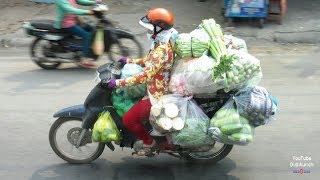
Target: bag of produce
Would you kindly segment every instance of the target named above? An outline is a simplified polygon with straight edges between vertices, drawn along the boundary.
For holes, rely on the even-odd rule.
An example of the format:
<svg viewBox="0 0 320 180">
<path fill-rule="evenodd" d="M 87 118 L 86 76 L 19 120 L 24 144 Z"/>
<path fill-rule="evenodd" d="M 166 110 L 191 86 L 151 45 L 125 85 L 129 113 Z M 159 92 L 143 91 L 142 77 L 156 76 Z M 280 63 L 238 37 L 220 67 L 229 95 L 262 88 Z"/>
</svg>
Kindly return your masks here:
<svg viewBox="0 0 320 180">
<path fill-rule="evenodd" d="M 224 35 L 224 42 L 228 49 L 232 49 L 244 51 L 244 52 L 248 52 L 247 46 L 245 41 L 242 39 L 235 37 L 231 35 Z"/>
<path fill-rule="evenodd" d="M 120 141 L 121 139 L 121 134 L 116 125 L 109 111 L 103 111 L 99 116 L 98 120 L 95 122 L 92 134 L 92 140 L 96 142 L 103 142 Z"/>
<path fill-rule="evenodd" d="M 230 49 L 228 52 L 228 56 L 231 56 L 232 58 L 222 60 L 213 68 L 212 72 L 212 76 L 213 80 L 220 82 L 222 79 L 224 82 L 224 89 L 226 93 L 234 89 L 241 89 L 247 86 L 255 86 L 261 81 L 262 75 L 260 64 L 259 60 L 247 53 L 242 51 L 234 50 Z"/>
<path fill-rule="evenodd" d="M 111 101 L 112 99 L 113 106 L 116 110 L 117 113 L 122 117 L 132 106 L 138 102 L 141 98 L 126 98 L 121 94 L 123 93 L 117 93 L 115 90 L 112 94 Z"/>
<path fill-rule="evenodd" d="M 95 55 L 102 55 L 104 52 L 105 47 L 104 46 L 104 29 L 102 28 L 98 28 L 95 34 L 94 41 L 92 44 L 92 49 Z"/>
<path fill-rule="evenodd" d="M 152 126 L 158 131 L 163 133 L 182 130 L 181 129 L 185 126 L 186 107 L 187 103 L 190 98 L 186 97 L 181 96 L 183 95 L 173 94 L 169 94 L 171 95 L 166 95 L 161 97 L 156 103 L 152 105 L 150 113 L 150 119 L 149 119 Z"/>
<path fill-rule="evenodd" d="M 200 95 L 213 95 L 219 90 L 224 88 L 224 80 L 213 82 L 212 79 L 212 68 L 216 63 L 214 59 L 208 56 L 204 53 L 201 57 L 197 58 L 184 58 L 176 61 L 173 70 L 171 74 L 171 78 L 169 84 L 169 91 L 176 94 L 191 95 L 195 96 Z"/>
<path fill-rule="evenodd" d="M 235 101 L 231 98 L 215 115 L 211 120 L 210 122 L 210 126 L 209 131 L 212 136 L 213 139 L 219 142 L 227 144 L 246 145 L 251 142 L 253 141 L 254 133 L 254 127 L 250 125 L 248 120 L 240 115 L 237 109 Z"/>
<path fill-rule="evenodd" d="M 134 85 L 134 86 L 118 88 L 116 91 L 118 92 L 116 93 L 122 93 L 125 99 L 126 98 L 130 98 L 128 99 L 136 98 L 140 98 L 145 96 L 147 92 L 146 88 L 146 84 L 141 84 L 137 85 Z M 125 78 L 130 77 L 134 75 L 138 74 L 144 71 L 144 69 L 139 65 L 129 63 L 131 64 L 126 64 L 121 71 L 121 78 Z"/>
<path fill-rule="evenodd" d="M 250 124 L 256 127 L 267 123 L 271 120 L 275 118 L 274 117 L 278 108 L 277 107 L 277 102 L 274 97 L 270 95 L 268 91 L 264 88 L 259 86 L 256 86 L 252 87 L 247 87 L 241 90 L 235 95 L 234 100 L 235 102 L 240 115 L 248 119 Z"/>
<path fill-rule="evenodd" d="M 173 132 L 171 133 L 171 137 L 173 144 L 179 145 L 185 147 L 197 147 L 214 144 L 214 140 L 208 135 L 209 118 L 195 102 L 189 99 L 183 109 L 181 109 L 182 118 L 185 122 L 185 124 L 183 128 L 179 131 Z"/>
</svg>

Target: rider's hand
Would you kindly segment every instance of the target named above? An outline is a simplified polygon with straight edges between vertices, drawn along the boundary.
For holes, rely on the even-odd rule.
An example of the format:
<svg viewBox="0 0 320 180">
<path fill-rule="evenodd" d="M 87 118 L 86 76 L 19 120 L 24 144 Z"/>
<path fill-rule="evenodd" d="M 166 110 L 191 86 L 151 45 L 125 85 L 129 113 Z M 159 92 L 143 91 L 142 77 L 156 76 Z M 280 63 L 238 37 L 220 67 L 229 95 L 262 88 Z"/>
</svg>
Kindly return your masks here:
<svg viewBox="0 0 320 180">
<path fill-rule="evenodd" d="M 117 61 L 120 63 L 121 63 L 122 68 L 127 62 L 128 57 L 127 59 L 127 57 L 123 57 Z"/>
<path fill-rule="evenodd" d="M 112 89 L 116 87 L 116 79 L 106 80 L 104 79 L 103 81 L 102 79 L 100 83 L 101 87 L 105 88 Z"/>
<path fill-rule="evenodd" d="M 94 15 L 95 12 L 93 10 L 89 10 L 88 15 Z"/>
</svg>

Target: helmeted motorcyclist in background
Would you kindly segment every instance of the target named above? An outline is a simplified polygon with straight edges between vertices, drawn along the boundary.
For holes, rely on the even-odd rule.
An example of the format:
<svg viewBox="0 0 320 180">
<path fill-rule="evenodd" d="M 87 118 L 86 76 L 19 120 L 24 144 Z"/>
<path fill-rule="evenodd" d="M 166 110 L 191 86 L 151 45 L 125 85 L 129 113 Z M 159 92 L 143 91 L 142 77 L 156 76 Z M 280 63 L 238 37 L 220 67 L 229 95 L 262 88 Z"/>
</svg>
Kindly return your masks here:
<svg viewBox="0 0 320 180">
<path fill-rule="evenodd" d="M 119 60 L 124 66 L 127 63 L 135 63 L 144 67 L 144 72 L 128 78 L 122 79 L 113 79 L 108 82 L 101 83 L 109 89 L 120 87 L 129 86 L 146 83 L 148 94 L 134 105 L 123 117 L 123 122 L 125 126 L 141 140 L 143 141 L 143 149 L 136 153 L 141 156 L 143 156 L 151 153 L 156 144 L 154 139 L 149 135 L 147 130 L 143 127 L 142 121 L 150 119 L 149 118 L 151 107 L 151 102 L 156 102 L 160 97 L 169 93 L 168 88 L 171 70 L 174 58 L 174 52 L 172 40 L 179 33 L 173 28 L 174 22 L 174 15 L 169 10 L 162 8 L 156 8 L 149 11 L 139 22 L 143 27 L 147 28 L 147 36 L 152 42 L 150 50 L 148 54 L 145 58 L 137 59 L 132 59 L 124 57 Z"/>
<path fill-rule="evenodd" d="M 82 52 L 81 65 L 85 67 L 91 67 L 95 66 L 92 61 L 93 60 L 90 56 L 90 46 L 92 38 L 92 32 L 91 34 L 92 29 L 89 25 L 81 26 L 80 23 L 79 17 L 76 15 L 92 15 L 95 13 L 91 10 L 78 9 L 78 4 L 80 5 L 89 6 L 93 6 L 102 1 L 100 0 L 55 0 L 56 10 L 56 16 L 55 23 L 54 27 L 58 29 L 64 29 L 69 32 L 82 38 L 83 44 Z"/>
</svg>

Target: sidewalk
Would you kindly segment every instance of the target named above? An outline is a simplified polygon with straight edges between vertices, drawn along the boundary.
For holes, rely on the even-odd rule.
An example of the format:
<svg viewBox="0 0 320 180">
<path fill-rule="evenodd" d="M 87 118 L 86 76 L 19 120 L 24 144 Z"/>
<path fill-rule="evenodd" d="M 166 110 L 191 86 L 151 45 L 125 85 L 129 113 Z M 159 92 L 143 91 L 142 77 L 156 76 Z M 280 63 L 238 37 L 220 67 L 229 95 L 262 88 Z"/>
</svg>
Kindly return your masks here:
<svg viewBox="0 0 320 180">
<path fill-rule="evenodd" d="M 176 20 L 175 28 L 181 33 L 191 31 L 200 23 L 202 19 L 213 18 L 225 28 L 231 30 L 229 33 L 249 41 L 256 41 L 261 40 L 273 42 L 274 41 L 281 43 L 320 43 L 320 20 L 317 19 L 320 17 L 320 1 L 314 0 L 305 0 L 303 3 L 298 0 L 288 0 L 288 11 L 283 21 L 283 25 L 278 25 L 276 21 L 267 22 L 262 30 L 255 24 L 251 24 L 244 22 L 238 23 L 232 28 L 228 27 L 221 15 L 221 9 L 223 5 L 223 0 L 208 0 L 205 2 L 199 2 L 199 0 L 167 0 L 158 1 L 152 0 L 137 0 L 133 1 L 127 0 L 104 0 L 109 6 L 110 10 L 108 14 L 109 18 L 115 22 L 120 27 L 129 30 L 139 36 L 144 36 L 145 30 L 136 22 L 145 14 L 147 10 L 153 7 L 165 7 L 171 10 L 175 14 Z M 11 0 L 0 4 L 0 46 L 25 46 L 29 45 L 32 38 L 28 38 L 21 27 L 24 21 L 28 21 L 34 19 L 54 19 L 54 5 L 50 4 L 39 4 L 26 0 Z"/>
</svg>

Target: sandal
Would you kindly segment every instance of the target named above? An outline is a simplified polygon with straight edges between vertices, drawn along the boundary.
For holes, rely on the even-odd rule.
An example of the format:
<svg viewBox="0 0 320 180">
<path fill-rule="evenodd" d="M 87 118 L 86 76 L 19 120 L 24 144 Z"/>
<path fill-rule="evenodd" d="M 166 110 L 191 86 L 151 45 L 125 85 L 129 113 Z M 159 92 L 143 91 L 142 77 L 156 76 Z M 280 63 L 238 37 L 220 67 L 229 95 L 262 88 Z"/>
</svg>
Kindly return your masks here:
<svg viewBox="0 0 320 180">
<path fill-rule="evenodd" d="M 143 144 L 143 149 L 142 149 L 135 153 L 139 156 L 147 156 L 152 155 L 152 153 L 154 150 L 156 146 L 156 143 L 154 139 L 152 143 L 152 144 L 149 145 Z"/>
<path fill-rule="evenodd" d="M 84 59 L 80 61 L 80 66 L 84 67 L 85 68 L 92 68 L 96 66 L 92 61 L 93 60 L 86 59 Z"/>
</svg>

